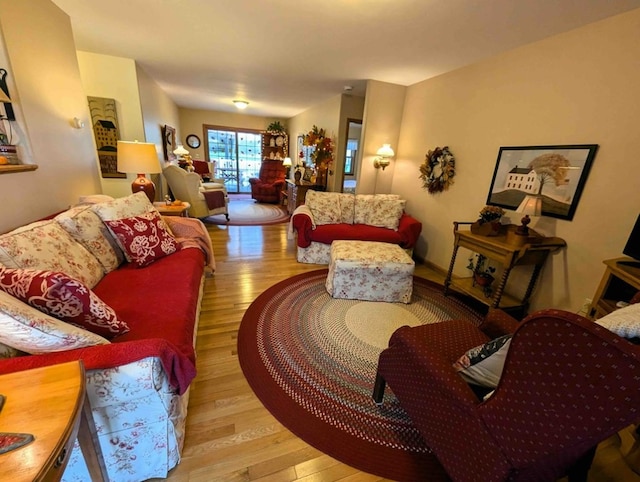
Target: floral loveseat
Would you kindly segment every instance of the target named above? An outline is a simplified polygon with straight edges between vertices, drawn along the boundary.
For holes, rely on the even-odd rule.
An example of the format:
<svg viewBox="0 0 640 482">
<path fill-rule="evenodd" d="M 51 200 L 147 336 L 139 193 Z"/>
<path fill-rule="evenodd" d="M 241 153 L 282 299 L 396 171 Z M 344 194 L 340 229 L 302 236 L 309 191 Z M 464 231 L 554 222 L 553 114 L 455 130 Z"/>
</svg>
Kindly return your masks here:
<svg viewBox="0 0 640 482">
<path fill-rule="evenodd" d="M 196 374 L 194 346 L 204 275 L 214 268 L 210 240 L 203 224 L 197 219 L 161 217 L 143 192 L 128 197 L 91 204 L 79 205 L 48 219 L 32 223 L 0 236 L 0 373 L 13 372 L 80 359 L 85 365 L 87 393 L 110 480 L 122 482 L 162 477 L 179 462 L 182 449 L 190 383 Z M 86 481 L 91 479 L 77 441 L 63 476 L 64 481 Z"/>
<path fill-rule="evenodd" d="M 331 244 L 334 240 L 351 240 L 384 242 L 398 245 L 412 255 L 413 249 L 422 229 L 422 224 L 411 216 L 404 212 L 406 201 L 393 194 L 361 195 L 360 194 L 307 191 L 304 204 L 298 207 L 293 213 L 290 225 L 290 234 L 295 236 L 297 244 L 297 260 L 304 263 L 329 264 Z"/>
</svg>

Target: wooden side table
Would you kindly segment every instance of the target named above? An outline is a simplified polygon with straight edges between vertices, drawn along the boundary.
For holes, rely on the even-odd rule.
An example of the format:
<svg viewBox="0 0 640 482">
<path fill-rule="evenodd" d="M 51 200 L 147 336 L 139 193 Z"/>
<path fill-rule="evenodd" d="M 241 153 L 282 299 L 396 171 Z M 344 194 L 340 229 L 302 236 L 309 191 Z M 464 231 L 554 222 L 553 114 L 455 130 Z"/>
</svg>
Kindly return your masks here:
<svg viewBox="0 0 640 482">
<path fill-rule="evenodd" d="M 640 269 L 624 263 L 631 261 L 631 258 L 622 257 L 603 261 L 606 267 L 605 271 L 592 301 L 588 314 L 589 318 L 594 320 L 604 316 L 612 312 L 619 307 L 615 304 L 620 301 L 627 302 L 640 290 Z"/>
<path fill-rule="evenodd" d="M 89 404 L 85 396 L 85 371 L 81 360 L 8 374 L 0 376 L 0 390 L 6 398 L 4 406 L 0 414 L 0 426 L 3 432 L 20 432 L 34 435 L 35 441 L 0 456 L 0 480 L 23 481 L 57 481 L 61 479 L 77 437 L 93 481 L 108 480 Z"/>
<path fill-rule="evenodd" d="M 531 294 L 541 270 L 549 254 L 556 250 L 566 246 L 566 241 L 556 237 L 543 237 L 538 242 L 519 245 L 507 242 L 512 237 L 510 231 L 517 229 L 516 225 L 502 225 L 499 236 L 485 236 L 473 233 L 469 230 L 458 230 L 459 225 L 468 223 L 454 222 L 454 247 L 447 276 L 444 283 L 444 293 L 446 294 L 451 286 L 474 298 L 487 306 L 504 309 L 512 313 L 517 317 L 523 316 L 527 311 Z M 497 262 L 503 269 L 503 273 L 491 297 L 487 298 L 481 288 L 474 285 L 472 277 L 466 278 L 452 278 L 457 252 L 461 246 Z M 504 292 L 511 270 L 518 265 L 534 265 L 525 293 L 522 297 L 512 296 Z"/>
<path fill-rule="evenodd" d="M 296 208 L 301 205 L 304 204 L 307 191 L 312 190 L 324 190 L 324 188 L 320 185 L 305 181 L 294 181 L 287 179 L 286 182 L 287 187 L 288 209 L 290 216 Z"/>
<path fill-rule="evenodd" d="M 189 202 L 183 202 L 179 205 L 168 205 L 163 202 L 154 202 L 153 204 L 160 214 L 166 216 L 179 216 L 188 217 L 188 211 L 191 206 Z"/>
</svg>

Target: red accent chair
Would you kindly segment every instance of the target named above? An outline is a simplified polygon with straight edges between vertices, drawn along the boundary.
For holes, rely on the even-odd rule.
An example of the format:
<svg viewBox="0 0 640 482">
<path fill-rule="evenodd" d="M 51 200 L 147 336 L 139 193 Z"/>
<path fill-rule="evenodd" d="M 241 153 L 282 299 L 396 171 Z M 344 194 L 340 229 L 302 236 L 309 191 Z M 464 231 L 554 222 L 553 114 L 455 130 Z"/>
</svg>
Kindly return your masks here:
<svg viewBox="0 0 640 482">
<path fill-rule="evenodd" d="M 284 189 L 286 176 L 286 167 L 282 165 L 282 160 L 273 160 L 267 159 L 262 162 L 259 173 L 259 178 L 250 178 L 249 182 L 251 186 L 251 194 L 252 198 L 259 202 L 268 203 L 279 203 L 281 199 L 281 193 Z"/>
<path fill-rule="evenodd" d="M 391 337 L 388 348 L 381 352 L 373 398 L 378 404 L 383 402 L 385 382 L 389 386 L 451 478 L 458 481 L 554 481 L 566 475 L 572 480 L 585 480 L 598 443 L 640 419 L 640 351 L 639 347 L 579 315 L 558 310 L 545 310 L 534 313 L 518 323 L 500 310 L 492 310 L 479 328 L 460 320 L 398 329 Z M 496 337 L 510 332 L 514 333 L 498 386 L 485 402 L 477 397 L 472 389 L 452 367 L 453 362 L 469 349 Z"/>
</svg>

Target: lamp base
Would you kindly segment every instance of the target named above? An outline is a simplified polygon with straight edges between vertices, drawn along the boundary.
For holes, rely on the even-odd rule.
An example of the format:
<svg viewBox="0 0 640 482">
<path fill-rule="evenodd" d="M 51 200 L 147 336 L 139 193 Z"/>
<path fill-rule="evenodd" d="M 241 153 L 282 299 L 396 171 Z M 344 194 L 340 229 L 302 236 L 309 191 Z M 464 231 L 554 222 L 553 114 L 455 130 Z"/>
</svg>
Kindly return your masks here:
<svg viewBox="0 0 640 482">
<path fill-rule="evenodd" d="M 136 193 L 141 191 L 145 193 L 152 204 L 155 199 L 155 186 L 153 182 L 145 177 L 144 174 L 137 174 L 138 177 L 133 181 L 131 185 L 132 193 Z"/>
</svg>

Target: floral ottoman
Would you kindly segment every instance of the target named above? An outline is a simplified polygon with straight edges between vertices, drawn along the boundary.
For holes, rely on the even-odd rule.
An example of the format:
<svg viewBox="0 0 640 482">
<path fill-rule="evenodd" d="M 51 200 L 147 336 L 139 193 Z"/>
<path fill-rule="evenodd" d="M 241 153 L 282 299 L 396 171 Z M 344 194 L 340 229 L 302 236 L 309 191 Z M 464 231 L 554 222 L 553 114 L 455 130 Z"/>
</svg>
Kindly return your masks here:
<svg viewBox="0 0 640 482">
<path fill-rule="evenodd" d="M 332 242 L 328 276 L 325 285 L 328 292 L 333 298 L 366 300 L 371 301 L 398 302 L 409 303 L 411 299 L 415 264 L 411 258 L 403 249 L 396 245 L 388 243 L 364 241 L 341 240 Z"/>
</svg>

